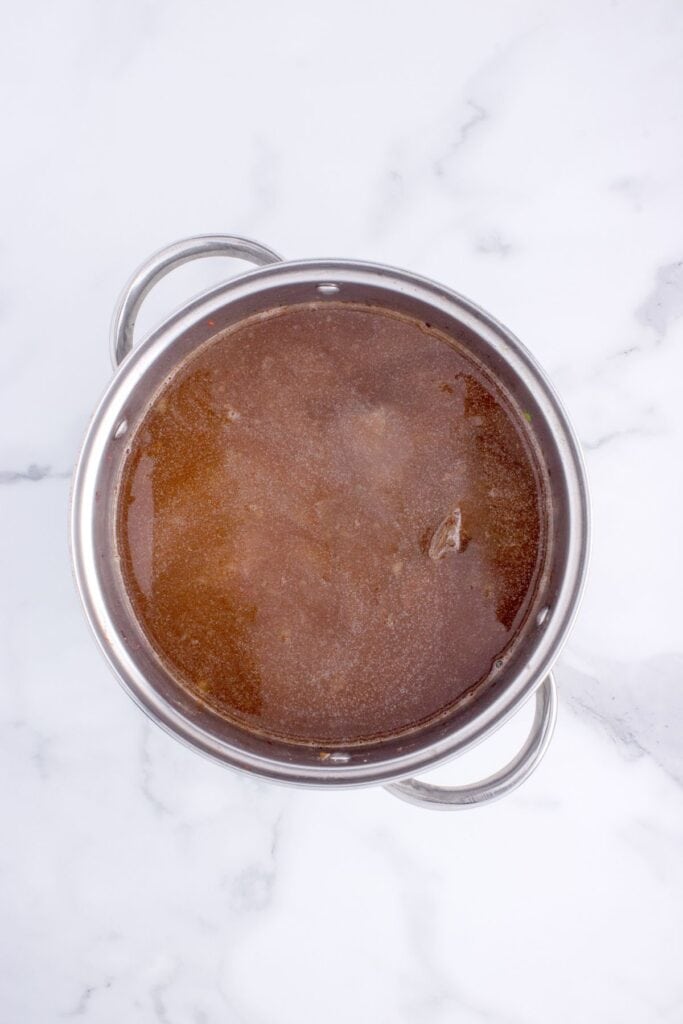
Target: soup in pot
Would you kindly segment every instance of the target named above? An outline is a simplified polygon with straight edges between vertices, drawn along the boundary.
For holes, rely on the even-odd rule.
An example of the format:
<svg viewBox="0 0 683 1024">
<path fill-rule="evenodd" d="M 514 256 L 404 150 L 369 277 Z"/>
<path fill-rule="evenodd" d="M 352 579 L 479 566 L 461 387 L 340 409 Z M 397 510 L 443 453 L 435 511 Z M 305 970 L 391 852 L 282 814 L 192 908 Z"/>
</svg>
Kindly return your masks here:
<svg viewBox="0 0 683 1024">
<path fill-rule="evenodd" d="M 187 358 L 153 400 L 132 437 L 118 491 L 117 540 L 124 583 L 139 624 L 159 658 L 180 685 L 221 716 L 247 730 L 292 742 L 327 746 L 359 744 L 414 730 L 448 713 L 485 683 L 511 651 L 530 610 L 544 563 L 548 515 L 547 478 L 523 412 L 463 346 L 427 324 L 380 308 L 333 301 L 292 306 L 255 316 L 212 338 Z"/>
</svg>

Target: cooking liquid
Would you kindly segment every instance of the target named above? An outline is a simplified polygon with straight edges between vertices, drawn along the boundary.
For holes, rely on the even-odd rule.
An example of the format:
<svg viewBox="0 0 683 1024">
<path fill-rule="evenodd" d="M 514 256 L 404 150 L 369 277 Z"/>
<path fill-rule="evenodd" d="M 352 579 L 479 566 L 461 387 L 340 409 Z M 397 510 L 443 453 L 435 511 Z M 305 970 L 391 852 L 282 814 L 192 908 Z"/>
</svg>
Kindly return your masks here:
<svg viewBox="0 0 683 1024">
<path fill-rule="evenodd" d="M 124 581 L 137 618 L 156 652 L 179 683 L 220 715 L 248 729 L 290 741 L 326 745 L 347 745 L 408 731 L 444 713 L 489 676 L 496 661 L 510 649 L 530 607 L 543 562 L 547 487 L 526 420 L 476 362 L 430 326 L 375 307 L 326 302 L 295 306 L 255 317 L 213 338 L 187 359 L 152 403 L 131 442 L 119 489 L 117 535 Z"/>
</svg>

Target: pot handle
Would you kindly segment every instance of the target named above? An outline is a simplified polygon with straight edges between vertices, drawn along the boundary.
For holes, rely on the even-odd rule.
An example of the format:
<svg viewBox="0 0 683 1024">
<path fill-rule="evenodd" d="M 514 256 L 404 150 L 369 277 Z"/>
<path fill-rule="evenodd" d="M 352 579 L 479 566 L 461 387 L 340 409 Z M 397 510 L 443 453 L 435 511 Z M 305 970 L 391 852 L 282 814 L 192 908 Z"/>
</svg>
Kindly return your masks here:
<svg viewBox="0 0 683 1024">
<path fill-rule="evenodd" d="M 521 750 L 505 767 L 482 781 L 457 787 L 444 787 L 430 784 L 411 778 L 389 784 L 385 788 L 396 797 L 421 807 L 445 810 L 457 810 L 492 802 L 512 792 L 530 776 L 544 755 L 554 731 L 557 709 L 557 697 L 556 686 L 552 674 L 548 674 L 536 691 L 536 703 L 534 719 L 526 742 Z"/>
<path fill-rule="evenodd" d="M 136 319 L 143 300 L 154 285 L 172 270 L 191 260 L 204 257 L 223 256 L 246 259 L 259 266 L 281 261 L 282 257 L 272 250 L 252 240 L 236 236 L 224 235 L 206 235 L 185 239 L 168 246 L 154 254 L 139 267 L 128 282 L 119 299 L 112 322 L 111 331 L 111 355 L 115 370 L 133 347 L 133 333 Z"/>
</svg>

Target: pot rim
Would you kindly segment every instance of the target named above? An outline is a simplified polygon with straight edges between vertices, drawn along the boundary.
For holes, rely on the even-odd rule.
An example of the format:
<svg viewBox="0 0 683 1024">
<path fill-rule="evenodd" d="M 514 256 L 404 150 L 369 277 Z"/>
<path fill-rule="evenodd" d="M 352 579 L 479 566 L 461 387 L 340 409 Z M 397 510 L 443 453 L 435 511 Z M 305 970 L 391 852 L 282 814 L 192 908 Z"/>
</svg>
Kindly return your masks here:
<svg viewBox="0 0 683 1024">
<path fill-rule="evenodd" d="M 559 397 L 538 362 L 511 331 L 470 300 L 428 278 L 378 263 L 342 259 L 308 259 L 275 263 L 243 273 L 189 301 L 152 332 L 126 356 L 105 391 L 90 422 L 73 476 L 70 524 L 71 552 L 77 588 L 93 633 L 107 661 L 125 690 L 156 724 L 188 746 L 221 763 L 275 781 L 306 786 L 358 786 L 395 781 L 444 762 L 479 743 L 511 717 L 542 683 L 559 655 L 578 610 L 586 578 L 590 543 L 590 509 L 586 472 L 579 443 Z M 522 671 L 503 684 L 497 694 L 463 723 L 453 722 L 453 728 L 436 742 L 369 764 L 360 760 L 306 764 L 257 754 L 226 742 L 198 725 L 169 703 L 139 671 L 128 647 L 111 618 L 98 573 L 94 534 L 97 507 L 96 484 L 104 453 L 123 414 L 126 401 L 162 353 L 198 322 L 214 319 L 218 311 L 246 296 L 291 284 L 311 283 L 312 287 L 334 280 L 341 292 L 330 297 L 334 301 L 344 301 L 343 284 L 374 284 L 425 302 L 467 326 L 495 348 L 534 393 L 556 445 L 565 475 L 569 537 L 566 569 L 557 596 Z"/>
</svg>

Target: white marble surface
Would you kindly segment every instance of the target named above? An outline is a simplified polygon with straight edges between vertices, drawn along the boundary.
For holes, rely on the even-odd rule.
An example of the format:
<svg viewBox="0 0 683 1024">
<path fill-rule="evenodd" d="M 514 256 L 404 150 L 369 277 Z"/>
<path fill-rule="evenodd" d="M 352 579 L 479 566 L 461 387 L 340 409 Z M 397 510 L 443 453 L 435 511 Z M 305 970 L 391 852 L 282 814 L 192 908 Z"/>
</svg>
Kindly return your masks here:
<svg viewBox="0 0 683 1024">
<path fill-rule="evenodd" d="M 114 4 L 26 2 L 6 10 L 0 47 L 2 233 L 0 237 L 0 752 L 3 836 L 0 845 L 0 1018 L 10 1024 L 74 1020 L 210 1024 L 372 1023 L 377 1024 L 678 1024 L 683 1018 L 681 910 L 683 895 L 683 656 L 681 590 L 683 403 L 683 7 L 679 0 L 529 0 L 309 3 L 127 0 Z M 581 615 L 559 666 L 560 721 L 549 755 L 529 784 L 501 804 L 463 814 L 433 815 L 400 803 L 381 790 L 333 793 L 296 791 L 251 781 L 203 761 L 148 724 L 114 681 L 91 639 L 72 585 L 66 538 L 70 472 L 87 420 L 110 374 L 106 332 L 114 299 L 131 269 L 155 248 L 182 236 L 214 230 L 249 234 L 291 256 L 337 255 L 386 261 L 437 278 L 478 301 L 510 326 L 542 360 L 566 401 L 586 450 L 595 511 L 592 572 Z M 523 736 L 528 710 L 489 743 L 436 775 L 461 781 L 496 766 Z M 144 317 L 148 324 L 227 271 L 213 262 L 166 280 Z"/>
</svg>

